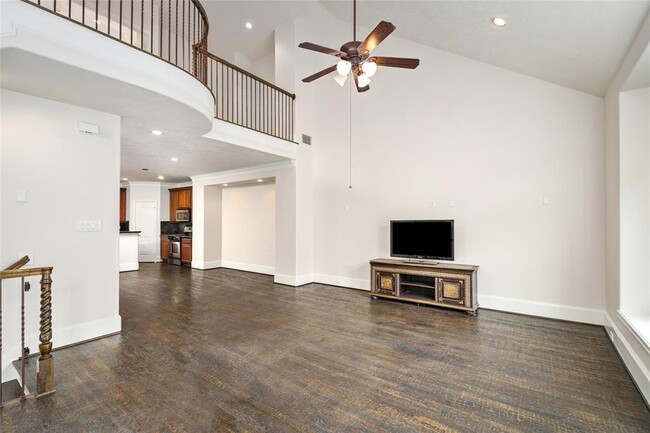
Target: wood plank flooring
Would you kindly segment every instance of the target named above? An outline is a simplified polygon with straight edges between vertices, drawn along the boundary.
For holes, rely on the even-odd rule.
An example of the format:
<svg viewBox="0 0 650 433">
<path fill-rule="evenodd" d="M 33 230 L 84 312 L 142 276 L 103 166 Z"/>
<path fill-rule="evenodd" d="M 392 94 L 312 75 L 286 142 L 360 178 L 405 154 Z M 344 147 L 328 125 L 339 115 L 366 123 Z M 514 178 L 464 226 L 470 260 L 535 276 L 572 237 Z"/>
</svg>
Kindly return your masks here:
<svg viewBox="0 0 650 433">
<path fill-rule="evenodd" d="M 121 273 L 121 307 L 123 334 L 55 352 L 57 395 L 6 407 L 0 415 L 0 432 L 485 432 L 650 432 L 650 414 L 601 327 L 541 319 L 483 310 L 473 318 L 457 312 L 380 300 L 371 301 L 365 292 L 313 284 L 297 288 L 274 285 L 271 277 L 225 269 L 201 271 L 158 264 L 144 264 L 139 272 Z"/>
</svg>

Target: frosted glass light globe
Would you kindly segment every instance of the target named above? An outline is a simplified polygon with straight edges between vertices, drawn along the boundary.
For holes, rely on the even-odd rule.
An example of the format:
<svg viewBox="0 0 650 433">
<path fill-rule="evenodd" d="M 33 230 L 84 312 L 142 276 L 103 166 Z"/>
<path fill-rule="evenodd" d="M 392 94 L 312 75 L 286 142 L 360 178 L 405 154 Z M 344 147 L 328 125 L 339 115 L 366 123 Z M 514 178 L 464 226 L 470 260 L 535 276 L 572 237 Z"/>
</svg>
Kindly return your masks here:
<svg viewBox="0 0 650 433">
<path fill-rule="evenodd" d="M 345 60 L 340 60 L 337 64 L 336 68 L 339 75 L 346 76 L 350 72 L 351 68 L 351 63 Z"/>
<path fill-rule="evenodd" d="M 377 64 L 373 61 L 367 61 L 362 64 L 362 69 L 365 74 L 366 75 L 370 78 L 373 77 L 377 70 Z"/>
<path fill-rule="evenodd" d="M 369 77 L 365 74 L 359 74 L 358 79 L 358 86 L 361 88 L 365 87 L 369 85 L 371 81 Z"/>
</svg>

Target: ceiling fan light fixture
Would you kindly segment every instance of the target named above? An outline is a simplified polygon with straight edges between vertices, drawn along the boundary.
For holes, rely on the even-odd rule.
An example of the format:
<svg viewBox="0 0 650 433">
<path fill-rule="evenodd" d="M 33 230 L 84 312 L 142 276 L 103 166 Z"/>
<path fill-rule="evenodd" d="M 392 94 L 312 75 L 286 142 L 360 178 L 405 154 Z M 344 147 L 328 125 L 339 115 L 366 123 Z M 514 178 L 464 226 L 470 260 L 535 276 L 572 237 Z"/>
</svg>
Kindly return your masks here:
<svg viewBox="0 0 650 433">
<path fill-rule="evenodd" d="M 344 60 L 340 60 L 337 64 L 336 68 L 339 75 L 343 76 L 347 76 L 349 73 L 351 69 L 352 65 L 349 61 Z"/>
<path fill-rule="evenodd" d="M 367 77 L 370 78 L 374 76 L 377 70 L 377 65 L 375 61 L 373 60 L 368 60 L 361 64 L 361 66 L 362 70 Z"/>
<path fill-rule="evenodd" d="M 362 88 L 367 86 L 370 84 L 371 80 L 366 74 L 362 73 L 358 75 L 358 87 Z"/>
<path fill-rule="evenodd" d="M 344 87 L 347 79 L 348 75 L 336 75 L 334 78 L 334 79 L 339 86 Z"/>
</svg>

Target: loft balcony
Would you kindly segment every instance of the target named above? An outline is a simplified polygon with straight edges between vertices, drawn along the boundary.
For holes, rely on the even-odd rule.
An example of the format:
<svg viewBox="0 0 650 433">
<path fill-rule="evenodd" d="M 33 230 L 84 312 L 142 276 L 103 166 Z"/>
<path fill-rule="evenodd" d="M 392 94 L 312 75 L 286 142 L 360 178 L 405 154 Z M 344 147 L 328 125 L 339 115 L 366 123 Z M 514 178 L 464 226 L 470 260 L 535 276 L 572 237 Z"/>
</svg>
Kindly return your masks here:
<svg viewBox="0 0 650 433">
<path fill-rule="evenodd" d="M 254 144 L 256 133 L 263 134 L 276 155 L 290 158 L 295 151 L 287 146 L 294 144 L 294 105 L 295 95 L 211 53 L 208 46 L 209 23 L 204 8 L 198 0 L 134 0 L 128 1 L 106 0 L 20 0 L 43 11 L 79 25 L 92 32 L 111 39 L 180 69 L 204 86 L 212 94 L 211 116 L 217 119 L 207 137 L 227 141 L 257 150 L 263 150 Z M 239 131 L 240 139 L 233 138 L 233 126 L 243 128 L 252 132 Z M 281 139 L 285 144 L 276 141 Z"/>
</svg>

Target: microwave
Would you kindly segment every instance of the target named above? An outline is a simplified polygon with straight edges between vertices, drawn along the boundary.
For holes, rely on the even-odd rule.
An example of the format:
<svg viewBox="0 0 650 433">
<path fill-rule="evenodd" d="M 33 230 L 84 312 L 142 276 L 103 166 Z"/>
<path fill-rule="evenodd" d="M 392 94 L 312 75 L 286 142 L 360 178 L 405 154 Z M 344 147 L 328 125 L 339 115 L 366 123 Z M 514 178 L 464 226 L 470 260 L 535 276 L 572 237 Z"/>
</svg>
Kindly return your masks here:
<svg viewBox="0 0 650 433">
<path fill-rule="evenodd" d="M 176 221 L 179 222 L 190 222 L 191 220 L 191 210 L 189 209 L 177 209 L 176 212 Z"/>
</svg>

